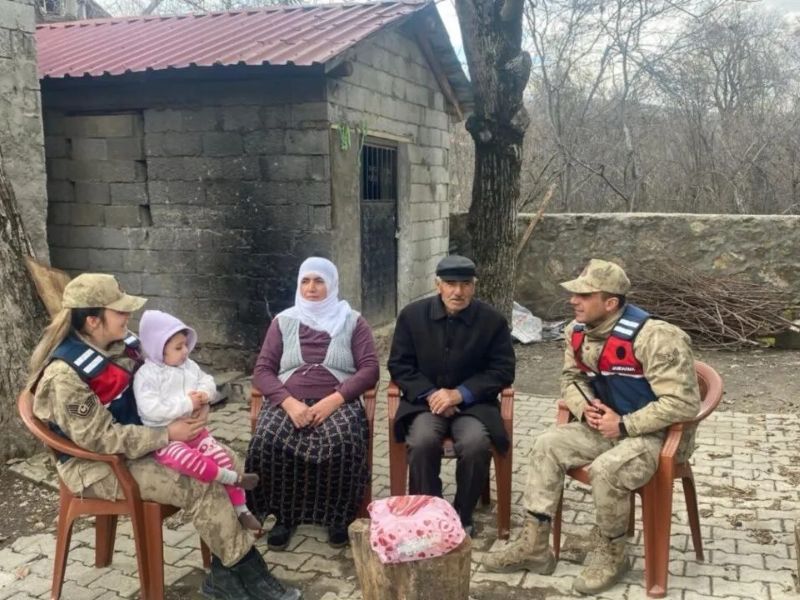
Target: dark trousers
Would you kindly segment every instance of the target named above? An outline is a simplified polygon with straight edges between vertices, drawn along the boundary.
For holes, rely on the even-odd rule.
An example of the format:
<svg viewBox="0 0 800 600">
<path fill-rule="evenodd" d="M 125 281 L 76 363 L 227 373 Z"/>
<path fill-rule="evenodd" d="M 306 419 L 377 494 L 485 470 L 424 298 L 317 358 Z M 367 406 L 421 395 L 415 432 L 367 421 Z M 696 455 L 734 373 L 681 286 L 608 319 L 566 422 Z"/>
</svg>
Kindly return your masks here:
<svg viewBox="0 0 800 600">
<path fill-rule="evenodd" d="M 457 491 L 453 505 L 465 525 L 472 523 L 472 514 L 488 478 L 491 458 L 490 441 L 487 429 L 477 418 L 466 415 L 459 415 L 449 418 L 426 412 L 415 415 L 406 438 L 408 449 L 409 479 L 409 493 L 442 497 L 442 485 L 440 477 L 443 437 L 452 437 L 457 458 L 456 477 Z"/>
</svg>

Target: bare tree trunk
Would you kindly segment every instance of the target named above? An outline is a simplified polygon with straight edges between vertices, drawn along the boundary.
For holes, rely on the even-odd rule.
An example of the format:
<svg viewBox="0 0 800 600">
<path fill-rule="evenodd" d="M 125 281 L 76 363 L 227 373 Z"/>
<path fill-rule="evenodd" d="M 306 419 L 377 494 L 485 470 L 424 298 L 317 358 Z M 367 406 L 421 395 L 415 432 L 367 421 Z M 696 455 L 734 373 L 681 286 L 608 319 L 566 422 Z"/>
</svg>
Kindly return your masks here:
<svg viewBox="0 0 800 600">
<path fill-rule="evenodd" d="M 456 6 L 475 98 L 475 110 L 465 124 L 475 143 L 475 165 L 472 202 L 469 213 L 469 231 L 480 276 L 480 296 L 510 318 L 513 299 L 516 264 L 515 250 L 517 205 L 520 191 L 520 175 L 523 139 L 529 120 L 522 101 L 522 96 L 530 74 L 531 62 L 529 54 L 521 51 L 522 19 L 523 0 L 456 0 Z"/>
<path fill-rule="evenodd" d="M 0 152 L 0 461 L 5 462 L 8 458 L 29 454 L 36 445 L 32 436 L 28 435 L 16 412 L 16 399 L 25 382 L 27 374 L 27 361 L 46 322 L 45 309 L 38 296 L 24 262 L 24 257 L 32 254 L 31 247 L 23 228 L 12 189 L 5 175 L 4 164 Z"/>
</svg>

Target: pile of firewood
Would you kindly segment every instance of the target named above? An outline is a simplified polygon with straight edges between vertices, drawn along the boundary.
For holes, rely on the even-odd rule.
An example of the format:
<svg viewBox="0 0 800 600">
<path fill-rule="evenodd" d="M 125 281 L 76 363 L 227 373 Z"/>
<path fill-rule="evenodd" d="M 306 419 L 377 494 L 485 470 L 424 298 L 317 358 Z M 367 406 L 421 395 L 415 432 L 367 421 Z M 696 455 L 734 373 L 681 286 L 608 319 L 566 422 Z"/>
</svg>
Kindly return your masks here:
<svg viewBox="0 0 800 600">
<path fill-rule="evenodd" d="M 799 308 L 793 304 L 791 295 L 777 288 L 745 281 L 739 277 L 702 274 L 682 266 L 664 263 L 630 273 L 633 286 L 629 299 L 653 314 L 680 327 L 691 336 L 697 347 L 734 349 L 749 346 L 765 345 L 765 339 L 784 331 L 792 326 L 791 316 Z"/>
</svg>

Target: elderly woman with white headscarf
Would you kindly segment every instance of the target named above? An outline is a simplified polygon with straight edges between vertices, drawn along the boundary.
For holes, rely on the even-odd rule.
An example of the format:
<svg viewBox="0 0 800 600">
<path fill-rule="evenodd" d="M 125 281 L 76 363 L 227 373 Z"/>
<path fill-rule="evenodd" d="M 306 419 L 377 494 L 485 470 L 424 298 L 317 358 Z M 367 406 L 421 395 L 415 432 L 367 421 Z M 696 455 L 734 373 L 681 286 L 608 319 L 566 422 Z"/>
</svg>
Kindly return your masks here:
<svg viewBox="0 0 800 600">
<path fill-rule="evenodd" d="M 333 263 L 324 258 L 310 257 L 299 268 L 294 306 L 278 314 L 270 325 L 254 370 L 253 384 L 266 398 L 247 454 L 246 469 L 260 475 L 261 485 L 249 493 L 248 506 L 261 521 L 272 513 L 277 519 L 267 538 L 268 546 L 274 550 L 286 549 L 296 525 L 310 523 L 328 527 L 329 544 L 339 548 L 347 543 L 347 526 L 355 517 L 371 478 L 367 462 L 368 427 L 360 395 L 377 384 L 379 373 L 378 359 L 371 330 L 364 318 L 338 297 L 338 271 Z"/>
</svg>

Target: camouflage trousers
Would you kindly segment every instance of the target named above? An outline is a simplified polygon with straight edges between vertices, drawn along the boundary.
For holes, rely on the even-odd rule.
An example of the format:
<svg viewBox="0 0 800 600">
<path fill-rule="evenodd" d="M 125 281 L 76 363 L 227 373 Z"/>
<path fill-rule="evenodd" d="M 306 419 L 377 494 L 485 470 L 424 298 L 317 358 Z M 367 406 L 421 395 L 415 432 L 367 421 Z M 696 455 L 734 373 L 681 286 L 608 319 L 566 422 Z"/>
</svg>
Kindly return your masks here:
<svg viewBox="0 0 800 600">
<path fill-rule="evenodd" d="M 213 554 L 220 558 L 224 565 L 231 566 L 239 561 L 253 546 L 254 536 L 240 524 L 224 486 L 217 482 L 205 483 L 179 473 L 160 464 L 150 457 L 128 461 L 128 468 L 139 486 L 141 499 L 179 507 L 189 516 L 197 532 Z M 84 495 L 108 499 L 125 497 L 115 476 L 111 475 L 85 488 Z M 234 460 L 234 469 L 241 473 L 241 461 L 226 445 L 225 449 Z"/>
<path fill-rule="evenodd" d="M 582 423 L 573 422 L 544 432 L 535 439 L 530 457 L 530 466 L 523 501 L 527 511 L 553 516 L 562 493 L 566 471 L 571 468 L 588 464 L 592 485 L 591 489 L 594 502 L 596 523 L 601 533 L 611 539 L 626 533 L 630 506 L 629 493 L 645 484 L 656 471 L 664 435 L 662 432 L 616 440 L 608 440 L 595 430 Z"/>
</svg>

